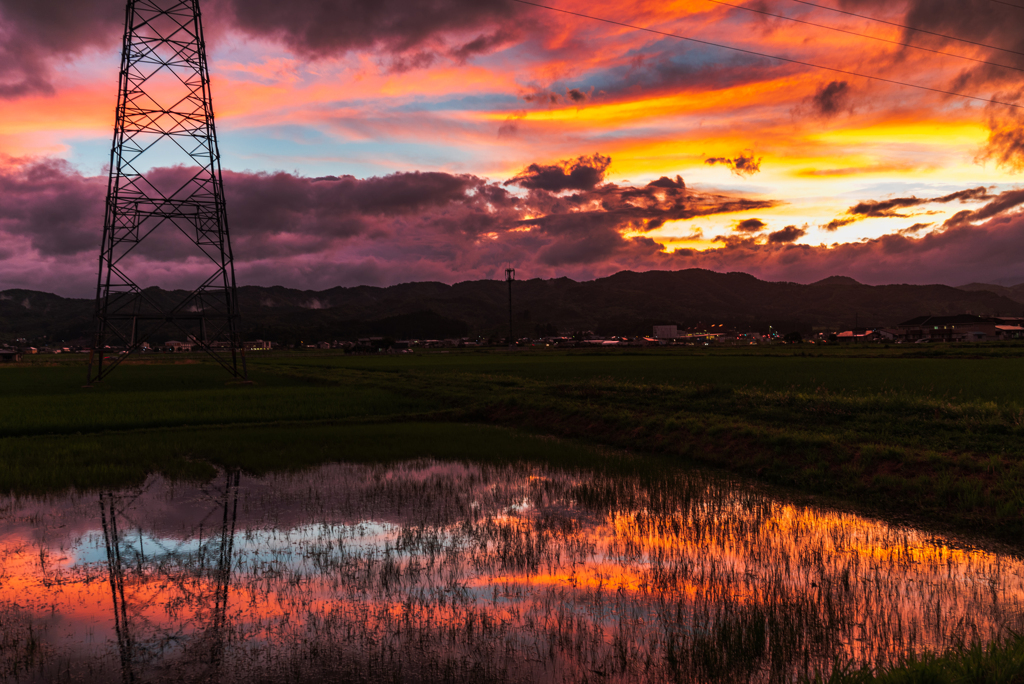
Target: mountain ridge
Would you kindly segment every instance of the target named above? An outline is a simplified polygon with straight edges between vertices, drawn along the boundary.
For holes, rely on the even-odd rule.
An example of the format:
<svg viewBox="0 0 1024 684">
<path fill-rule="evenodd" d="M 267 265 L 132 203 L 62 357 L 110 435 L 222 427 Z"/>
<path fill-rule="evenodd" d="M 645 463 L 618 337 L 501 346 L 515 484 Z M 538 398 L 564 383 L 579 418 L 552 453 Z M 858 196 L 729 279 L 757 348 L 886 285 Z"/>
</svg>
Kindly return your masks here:
<svg viewBox="0 0 1024 684">
<path fill-rule="evenodd" d="M 1012 286 L 1003 286 L 994 284 L 976 283 L 972 283 L 956 288 L 967 291 L 988 291 L 1010 299 L 1019 303 L 1024 303 L 1024 283 L 1019 284 Z"/>
<path fill-rule="evenodd" d="M 650 334 L 652 325 L 669 323 L 686 326 L 717 324 L 740 328 L 808 332 L 813 329 L 892 326 L 916 316 L 970 313 L 982 315 L 1024 315 L 1024 284 L 1010 288 L 973 283 L 959 288 L 943 285 L 866 285 L 844 276 L 834 276 L 809 284 L 765 281 L 741 272 L 721 273 L 699 269 L 677 271 L 622 272 L 583 283 L 566 278 L 521 280 L 513 283 L 513 317 L 517 336 L 580 330 L 627 335 Z M 304 290 L 275 286 L 242 286 L 238 288 L 243 334 L 247 339 L 262 338 L 282 342 L 340 339 L 371 335 L 427 337 L 508 334 L 508 290 L 505 281 L 483 280 L 448 284 L 430 281 L 405 283 L 384 287 L 362 285 L 321 290 Z M 53 340 L 88 338 L 92 333 L 93 301 L 22 289 L 0 291 L 0 340 L 46 335 Z M 185 293 L 152 288 L 146 291 L 153 297 L 170 300 Z"/>
</svg>

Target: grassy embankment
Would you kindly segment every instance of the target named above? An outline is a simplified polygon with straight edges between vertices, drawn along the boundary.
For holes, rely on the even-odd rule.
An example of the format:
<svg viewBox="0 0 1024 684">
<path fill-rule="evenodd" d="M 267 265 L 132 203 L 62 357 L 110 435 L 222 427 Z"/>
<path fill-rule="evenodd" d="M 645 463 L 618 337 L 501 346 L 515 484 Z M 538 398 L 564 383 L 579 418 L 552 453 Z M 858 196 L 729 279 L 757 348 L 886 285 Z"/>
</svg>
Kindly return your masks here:
<svg viewBox="0 0 1024 684">
<path fill-rule="evenodd" d="M 421 354 L 390 357 L 288 354 L 251 359 L 253 385 L 229 384 L 220 369 L 205 363 L 169 364 L 167 357 L 122 368 L 100 387 L 82 390 L 81 358 L 34 358 L 28 366 L 0 368 L 0 490 L 27 493 L 128 485 L 155 471 L 178 477 L 209 478 L 215 466 L 240 466 L 252 472 L 311 465 L 328 460 L 402 458 L 428 455 L 473 459 L 533 458 L 578 464 L 597 457 L 580 442 L 607 445 L 664 458 L 632 461 L 660 468 L 666 460 L 714 466 L 809 493 L 821 494 L 913 519 L 1017 541 L 1024 533 L 1024 386 L 1024 347 L 965 348 L 660 350 L 630 354 L 621 351 Z M 984 681 L 1019 682 L 1024 656 L 1019 638 L 996 647 L 926 658 L 882 675 L 881 682 L 974 681 L 973 672 L 991 671 Z M 576 439 L 562 443 L 480 425 L 481 422 Z M 871 682 L 869 672 L 845 672 L 833 676 L 832 682 Z M 940 678 L 962 666 L 961 679 Z"/>
</svg>

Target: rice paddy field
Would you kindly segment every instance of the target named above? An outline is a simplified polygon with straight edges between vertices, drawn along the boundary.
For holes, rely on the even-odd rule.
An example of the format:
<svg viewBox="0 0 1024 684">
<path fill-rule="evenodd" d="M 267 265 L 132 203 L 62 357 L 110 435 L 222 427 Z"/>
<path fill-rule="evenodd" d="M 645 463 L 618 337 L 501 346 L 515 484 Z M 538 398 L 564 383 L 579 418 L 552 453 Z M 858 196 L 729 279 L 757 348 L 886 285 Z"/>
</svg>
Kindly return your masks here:
<svg viewBox="0 0 1024 684">
<path fill-rule="evenodd" d="M 1024 457 L 1024 345 L 915 348 L 774 348 L 498 352 L 482 350 L 376 356 L 291 352 L 249 358 L 251 384 L 236 383 L 198 355 L 159 355 L 128 362 L 102 384 L 86 390 L 80 357 L 39 357 L 0 372 L 0 681 L 142 681 L 704 682 L 1024 681 Z"/>
</svg>

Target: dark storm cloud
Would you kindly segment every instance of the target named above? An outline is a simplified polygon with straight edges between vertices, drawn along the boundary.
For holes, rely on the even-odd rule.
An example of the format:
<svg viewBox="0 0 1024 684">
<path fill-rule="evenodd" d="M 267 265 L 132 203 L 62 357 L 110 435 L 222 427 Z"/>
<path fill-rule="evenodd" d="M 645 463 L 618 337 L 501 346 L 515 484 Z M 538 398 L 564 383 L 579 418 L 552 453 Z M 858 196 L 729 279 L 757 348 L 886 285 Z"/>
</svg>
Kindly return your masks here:
<svg viewBox="0 0 1024 684">
<path fill-rule="evenodd" d="M 413 172 L 361 179 L 350 176 L 301 177 L 286 173 L 257 173 L 223 172 L 235 254 L 240 262 L 317 258 L 355 243 L 379 243 L 386 253 L 416 251 L 421 259 L 428 255 L 439 263 L 466 261 L 488 244 L 518 245 L 547 264 L 582 264 L 606 258 L 641 258 L 664 248 L 644 234 L 670 221 L 771 207 L 775 202 L 688 191 L 682 177 L 662 177 L 642 187 L 600 182 L 611 158 L 598 154 L 547 164 L 535 164 L 504 185 L 470 175 L 438 172 Z M 91 259 L 101 233 L 106 179 L 82 177 L 65 162 L 44 160 L 10 164 L 0 176 L 0 234 L 27 241 L 40 257 L 76 255 Z M 154 264 L 184 263 L 196 253 L 174 230 L 158 230 L 134 252 Z M 179 187 L 194 175 L 194 168 L 168 167 L 148 171 L 146 180 L 161 188 Z M 525 194 L 508 190 L 509 183 L 529 190 Z"/>
<path fill-rule="evenodd" d="M 605 184 L 588 191 L 561 197 L 553 197 L 546 205 L 535 191 L 528 198 L 527 207 L 533 212 L 544 207 L 544 215 L 520 221 L 520 225 L 529 227 L 548 242 L 538 254 L 539 261 L 548 266 L 569 266 L 624 258 L 647 259 L 663 252 L 663 247 L 654 240 L 643 235 L 625 238 L 623 232 L 644 233 L 662 227 L 667 221 L 688 219 L 716 214 L 731 213 L 775 206 L 776 202 L 769 200 L 754 200 L 688 191 L 678 175 L 674 180 L 663 176 L 641 188 Z"/>
<path fill-rule="evenodd" d="M 647 187 L 657 187 L 671 189 L 681 189 L 685 190 L 685 183 L 681 177 L 678 175 L 673 179 L 663 176 L 649 183 Z"/>
<path fill-rule="evenodd" d="M 992 220 L 980 225 L 967 225 L 926 234 L 921 237 L 892 234 L 873 239 L 824 246 L 788 243 L 762 243 L 736 235 L 718 241 L 723 247 L 702 252 L 680 250 L 665 257 L 661 263 L 669 262 L 672 268 L 705 268 L 717 271 L 741 271 L 768 280 L 810 282 L 841 273 L 869 285 L 908 282 L 919 284 L 944 283 L 953 285 L 969 281 L 988 282 L 1001 278 L 1019 278 L 1024 271 L 1024 216 L 1018 214 Z"/>
<path fill-rule="evenodd" d="M 545 89 L 538 89 L 522 95 L 522 99 L 526 102 L 544 105 L 558 104 L 561 99 L 558 94 Z"/>
<path fill-rule="evenodd" d="M 560 192 L 568 190 L 591 190 L 603 180 L 604 174 L 611 161 L 610 157 L 595 154 L 590 156 L 582 156 L 574 160 L 566 160 L 553 165 L 532 164 L 515 177 L 506 181 L 505 185 L 513 184 L 528 189 L 545 190 L 551 192 Z"/>
<path fill-rule="evenodd" d="M 781 230 L 769 233 L 768 240 L 768 244 L 782 244 L 791 243 L 806 235 L 807 230 L 791 225 L 785 227 Z"/>
<path fill-rule="evenodd" d="M 314 179 L 314 183 L 324 183 L 310 186 L 318 190 L 323 189 L 325 193 L 333 198 L 332 203 L 361 213 L 385 215 L 398 215 L 466 200 L 468 191 L 483 186 L 481 179 L 470 175 L 457 175 L 439 172 L 409 172 L 358 180 L 352 176 L 335 177 L 331 176 Z"/>
<path fill-rule="evenodd" d="M 934 198 L 919 198 L 915 196 L 891 198 L 884 200 L 867 200 L 859 203 L 849 208 L 844 216 L 839 217 L 820 227 L 827 231 L 833 231 L 839 228 L 867 218 L 905 218 L 913 214 L 900 213 L 902 210 L 934 203 L 948 203 L 956 201 L 963 203 L 988 199 L 992 197 L 988 192 L 987 188 L 979 186 L 975 188 L 967 189 Z"/>
<path fill-rule="evenodd" d="M 849 209 L 847 213 L 852 216 L 866 217 L 905 217 L 897 210 L 933 203 L 947 203 L 955 201 L 963 202 L 984 200 L 991 197 L 985 187 L 977 187 L 956 192 L 936 198 L 918 198 L 914 196 L 877 201 L 871 200 L 859 203 Z"/>
<path fill-rule="evenodd" d="M 721 235 L 713 238 L 711 242 L 724 244 L 729 249 L 743 248 L 758 249 L 760 246 L 754 237 L 731 235 Z"/>
<path fill-rule="evenodd" d="M 489 53 L 519 38 L 519 32 L 513 27 L 503 27 L 489 34 L 482 34 L 476 38 L 458 47 L 450 54 L 462 63 L 474 55 Z"/>
<path fill-rule="evenodd" d="M 383 51 L 382 65 L 391 72 L 429 67 L 445 54 L 459 61 L 492 51 L 515 39 L 528 20 L 516 14 L 522 7 L 509 0 L 427 0 L 423 2 L 340 0 L 294 0 L 284 3 L 277 0 L 209 0 L 204 3 L 204 21 L 209 35 L 232 28 L 254 37 L 278 41 L 297 54 L 307 58 L 334 56 L 353 50 L 377 49 Z M 125 2 L 117 0 L 0 0 L 0 97 L 9 98 L 54 91 L 50 79 L 51 65 L 92 47 L 116 51 L 125 20 Z M 465 41 L 465 34 L 477 36 Z"/>
<path fill-rule="evenodd" d="M 645 47 L 627 62 L 590 76 L 587 80 L 597 91 L 614 99 L 651 96 L 655 94 L 671 92 L 722 90 L 772 79 L 793 70 L 793 66 L 746 55 L 718 55 L 710 61 L 699 50 L 681 46 L 679 42 L 666 39 Z"/>
<path fill-rule="evenodd" d="M 821 117 L 830 118 L 847 109 L 849 104 L 851 90 L 847 81 L 833 81 L 825 85 L 821 86 L 811 100 L 811 105 L 814 112 Z"/>
<path fill-rule="evenodd" d="M 1020 32 L 1020 11 L 988 0 L 912 0 L 908 6 L 903 23 L 910 27 L 918 28 L 951 37 L 947 38 L 904 30 L 905 41 L 927 41 L 930 46 L 940 45 L 961 46 L 965 44 L 950 38 L 959 38 L 990 46 L 1004 48 L 1011 51 L 1024 52 L 1024 38 Z M 1008 70 L 986 65 L 979 65 L 965 70 L 959 79 L 960 85 L 976 85 L 992 80 L 1016 81 L 1018 77 Z M 1024 65 L 1022 57 L 1003 50 L 989 49 L 986 57 L 995 61 L 1020 67 Z"/>
<path fill-rule="evenodd" d="M 582 105 L 593 98 L 594 87 L 586 91 L 576 88 L 566 88 L 564 94 L 547 88 L 534 87 L 527 92 L 518 96 L 525 102 L 540 106 L 560 106 L 565 104 L 574 105 Z"/>
<path fill-rule="evenodd" d="M 123 30 L 125 6 L 123 2 L 112 2 L 105 0 L 78 0 L 74 3 L 63 0 L 0 0 L 0 97 L 11 98 L 37 93 L 51 93 L 50 68 L 53 59 L 78 53 L 90 47 L 116 45 L 118 34 Z"/>
<path fill-rule="evenodd" d="M 386 72 L 395 74 L 399 74 L 414 70 L 430 68 L 438 59 L 438 55 L 429 51 L 420 51 L 406 54 L 392 55 L 379 62 Z"/>
<path fill-rule="evenodd" d="M 567 194 L 536 188 L 524 193 L 474 176 L 442 173 L 401 173 L 361 180 L 350 176 L 306 178 L 285 174 L 224 173 L 234 251 L 240 282 L 322 288 L 371 282 L 384 285 L 415 280 L 453 281 L 500 276 L 500 265 L 512 260 L 530 276 L 587 279 L 620 271 L 694 267 L 748 272 L 763 278 L 808 282 L 841 272 L 866 283 L 904 282 L 911 273 L 916 282 L 987 280 L 1024 273 L 1020 255 L 1024 253 L 1024 190 L 1001 192 L 977 210 L 964 212 L 935 231 L 918 225 L 875 239 L 827 246 L 796 243 L 806 229 L 790 226 L 774 232 L 736 233 L 716 240 L 721 249 L 668 251 L 649 230 L 671 220 L 728 213 L 753 212 L 774 202 L 691 191 L 679 177 L 663 177 L 639 187 L 605 183 Z M 81 176 L 62 161 L 9 161 L 0 173 L 0 287 L 29 287 L 83 297 L 95 283 L 95 255 L 101 230 L 106 178 Z M 149 283 L 187 288 L 208 275 L 208 266 L 192 262 L 157 241 L 141 255 Z M 178 182 L 192 174 L 190 169 L 164 168 L 151 174 L 158 184 Z M 977 188 L 945 196 L 982 197 Z"/>
<path fill-rule="evenodd" d="M 905 228 L 901 229 L 895 232 L 899 235 L 911 235 L 916 234 L 922 230 L 929 227 L 934 224 L 930 223 L 917 223 Z"/>
<path fill-rule="evenodd" d="M 1021 30 L 1024 12 L 997 0 L 910 0 L 899 23 L 932 33 L 904 29 L 900 38 L 902 42 L 973 56 L 987 61 L 1020 69 L 1024 67 L 1024 34 Z M 991 105 L 988 111 L 989 139 L 979 152 L 978 161 L 991 161 L 1010 171 L 1024 171 L 1024 136 L 1020 132 L 1023 121 L 1018 113 L 1002 106 Z M 1020 100 L 1020 72 L 991 64 L 978 64 L 963 67 L 956 76 L 941 85 L 942 89 L 987 97 L 1006 102 L 1015 102 Z M 843 9 L 870 14 L 891 9 L 892 3 L 885 0 L 842 0 Z M 955 38 L 972 42 L 965 43 Z"/>
<path fill-rule="evenodd" d="M 932 48 L 959 48 L 967 50 L 979 50 L 978 57 L 1013 66 L 1024 67 L 1024 60 L 1020 55 L 993 48 L 998 47 L 1017 52 L 1024 52 L 1024 38 L 1020 30 L 1021 12 L 997 0 L 911 0 L 905 4 L 905 13 L 891 20 L 909 27 L 902 30 L 901 42 L 923 45 Z M 988 65 L 979 65 L 965 68 L 951 85 L 963 87 L 969 85 L 977 86 L 989 82 L 1015 82 L 1019 77 L 1012 71 Z M 876 16 L 892 9 L 893 3 L 886 0 L 841 0 L 840 5 L 845 10 Z M 973 48 L 956 38 L 974 42 Z"/>
<path fill-rule="evenodd" d="M 879 201 L 871 200 L 859 203 L 848 210 L 848 214 L 854 217 L 864 218 L 873 217 L 905 217 L 905 214 L 899 213 L 899 209 L 918 206 L 927 202 L 927 198 L 923 200 L 915 197 L 897 198 Z"/>
<path fill-rule="evenodd" d="M 975 211 L 960 211 L 943 224 L 946 228 L 961 226 L 997 217 L 1024 203 L 1024 190 L 1015 190 L 999 193 L 992 201 Z"/>
<path fill-rule="evenodd" d="M 733 158 L 719 157 L 713 157 L 705 160 L 705 164 L 713 166 L 716 165 L 726 165 L 736 176 L 746 177 L 755 174 L 759 172 L 762 158 L 755 157 L 753 153 L 748 150 Z"/>
<path fill-rule="evenodd" d="M 272 257 L 278 249 L 296 255 L 326 248 L 338 241 L 357 237 L 386 238 L 396 225 L 419 227 L 425 240 L 458 233 L 473 235 L 513 224 L 520 216 L 517 207 L 519 201 L 503 189 L 475 176 L 430 172 L 399 173 L 364 179 L 347 176 L 310 179 L 285 173 L 261 174 L 225 172 L 225 186 L 232 225 L 245 227 L 234 232 L 241 241 L 235 253 L 249 252 L 252 256 Z"/>
<path fill-rule="evenodd" d="M 760 219 L 755 218 L 751 218 L 737 222 L 733 227 L 733 230 L 737 232 L 752 233 L 761 231 L 768 225 Z"/>
<path fill-rule="evenodd" d="M 0 170 L 0 229 L 12 236 L 20 236 L 28 240 L 32 248 L 49 255 L 71 255 L 90 249 L 98 250 L 102 231 L 106 180 L 98 177 L 85 177 L 73 170 L 67 162 L 56 160 L 45 160 L 32 164 L 9 166 Z"/>
<path fill-rule="evenodd" d="M 567 91 L 567 97 L 574 102 L 579 103 L 586 101 L 588 95 L 578 89 L 571 89 Z"/>
<path fill-rule="evenodd" d="M 849 225 L 859 220 L 859 218 L 849 217 L 839 217 L 820 227 L 822 229 L 829 232 L 832 232 L 844 226 Z"/>
<path fill-rule="evenodd" d="M 987 106 L 989 137 L 977 157 L 976 162 L 994 161 L 997 166 L 1009 171 L 1018 173 L 1024 170 L 1024 116 L 1017 110 L 1011 110 L 1004 106 L 992 104 Z M 1011 96 L 999 95 L 995 99 L 1002 101 L 1019 101 L 1024 92 L 1019 92 Z"/>
<path fill-rule="evenodd" d="M 486 26 L 494 29 L 452 49 L 453 53 L 463 59 L 493 49 L 507 41 L 512 34 L 512 21 L 520 7 L 510 0 L 426 0 L 422 2 L 407 2 L 403 0 L 338 0 L 331 2 L 300 0 L 284 3 L 279 0 L 217 0 L 218 9 L 229 16 L 232 24 L 248 34 L 278 40 L 300 55 L 315 57 L 341 54 L 351 50 L 378 48 L 397 54 L 420 50 L 437 38 L 453 32 L 477 31 Z"/>
<path fill-rule="evenodd" d="M 499 127 L 497 133 L 497 137 L 502 138 L 511 138 L 516 137 L 519 133 L 519 122 L 523 120 L 526 116 L 525 112 L 519 112 L 507 117 L 503 123 Z"/>
</svg>

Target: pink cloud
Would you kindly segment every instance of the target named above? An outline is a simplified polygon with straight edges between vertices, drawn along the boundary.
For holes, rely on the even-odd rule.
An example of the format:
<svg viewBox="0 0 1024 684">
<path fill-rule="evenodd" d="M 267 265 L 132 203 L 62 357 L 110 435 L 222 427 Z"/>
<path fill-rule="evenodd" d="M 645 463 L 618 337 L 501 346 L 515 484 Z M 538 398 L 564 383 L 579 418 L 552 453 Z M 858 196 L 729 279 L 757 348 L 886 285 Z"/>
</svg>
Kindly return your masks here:
<svg viewBox="0 0 1024 684">
<path fill-rule="evenodd" d="M 104 200 L 107 182 L 101 177 L 84 177 L 63 160 L 46 159 L 34 162 L 12 160 L 10 166 L 0 167 L 0 229 L 9 236 L 26 239 L 33 249 L 49 256 L 73 255 L 89 249 L 99 250 L 100 233 L 89 228 L 97 224 L 102 227 Z"/>
<path fill-rule="evenodd" d="M 1024 215 L 1015 213 L 998 217 L 980 225 L 963 225 L 917 238 L 908 235 L 892 234 L 869 240 L 825 246 L 794 244 L 759 244 L 752 240 L 733 240 L 723 249 L 700 252 L 680 251 L 671 257 L 672 268 L 700 267 L 718 271 L 744 271 L 766 280 L 810 283 L 832 275 L 846 275 L 868 284 L 888 284 L 895 283 L 960 285 L 972 281 L 987 282 L 1008 279 L 1024 279 Z"/>
<path fill-rule="evenodd" d="M 417 280 L 454 281 L 497 277 L 509 261 L 526 277 L 591 279 L 623 270 L 702 268 L 720 271 L 744 271 L 765 279 L 811 282 L 837 273 L 875 284 L 894 282 L 958 284 L 1024 276 L 1024 217 L 1019 213 L 1016 190 L 994 196 L 986 206 L 919 238 L 908 232 L 832 246 L 794 244 L 805 232 L 795 227 L 759 236 L 734 235 L 720 241 L 718 249 L 670 251 L 650 232 L 670 221 L 770 207 L 774 202 L 691 190 L 680 178 L 664 177 L 640 187 L 600 181 L 606 158 L 596 155 L 557 164 L 530 165 L 514 179 L 531 187 L 512 192 L 504 185 L 467 174 L 416 172 L 361 179 L 350 176 L 309 178 L 287 174 L 225 173 L 225 186 L 239 283 L 321 289 L 339 285 L 386 285 Z M 89 297 L 94 287 L 106 178 L 82 176 L 63 161 L 21 161 L 0 170 L 0 289 L 21 287 Z M 211 266 L 172 231 L 146 239 L 132 264 L 142 286 L 189 287 L 207 276 Z M 156 183 L 172 183 L 191 171 L 174 166 L 151 172 Z M 594 164 L 595 178 L 565 185 L 589 158 Z M 555 191 L 539 186 L 558 168 L 565 178 L 553 180 Z"/>
</svg>

